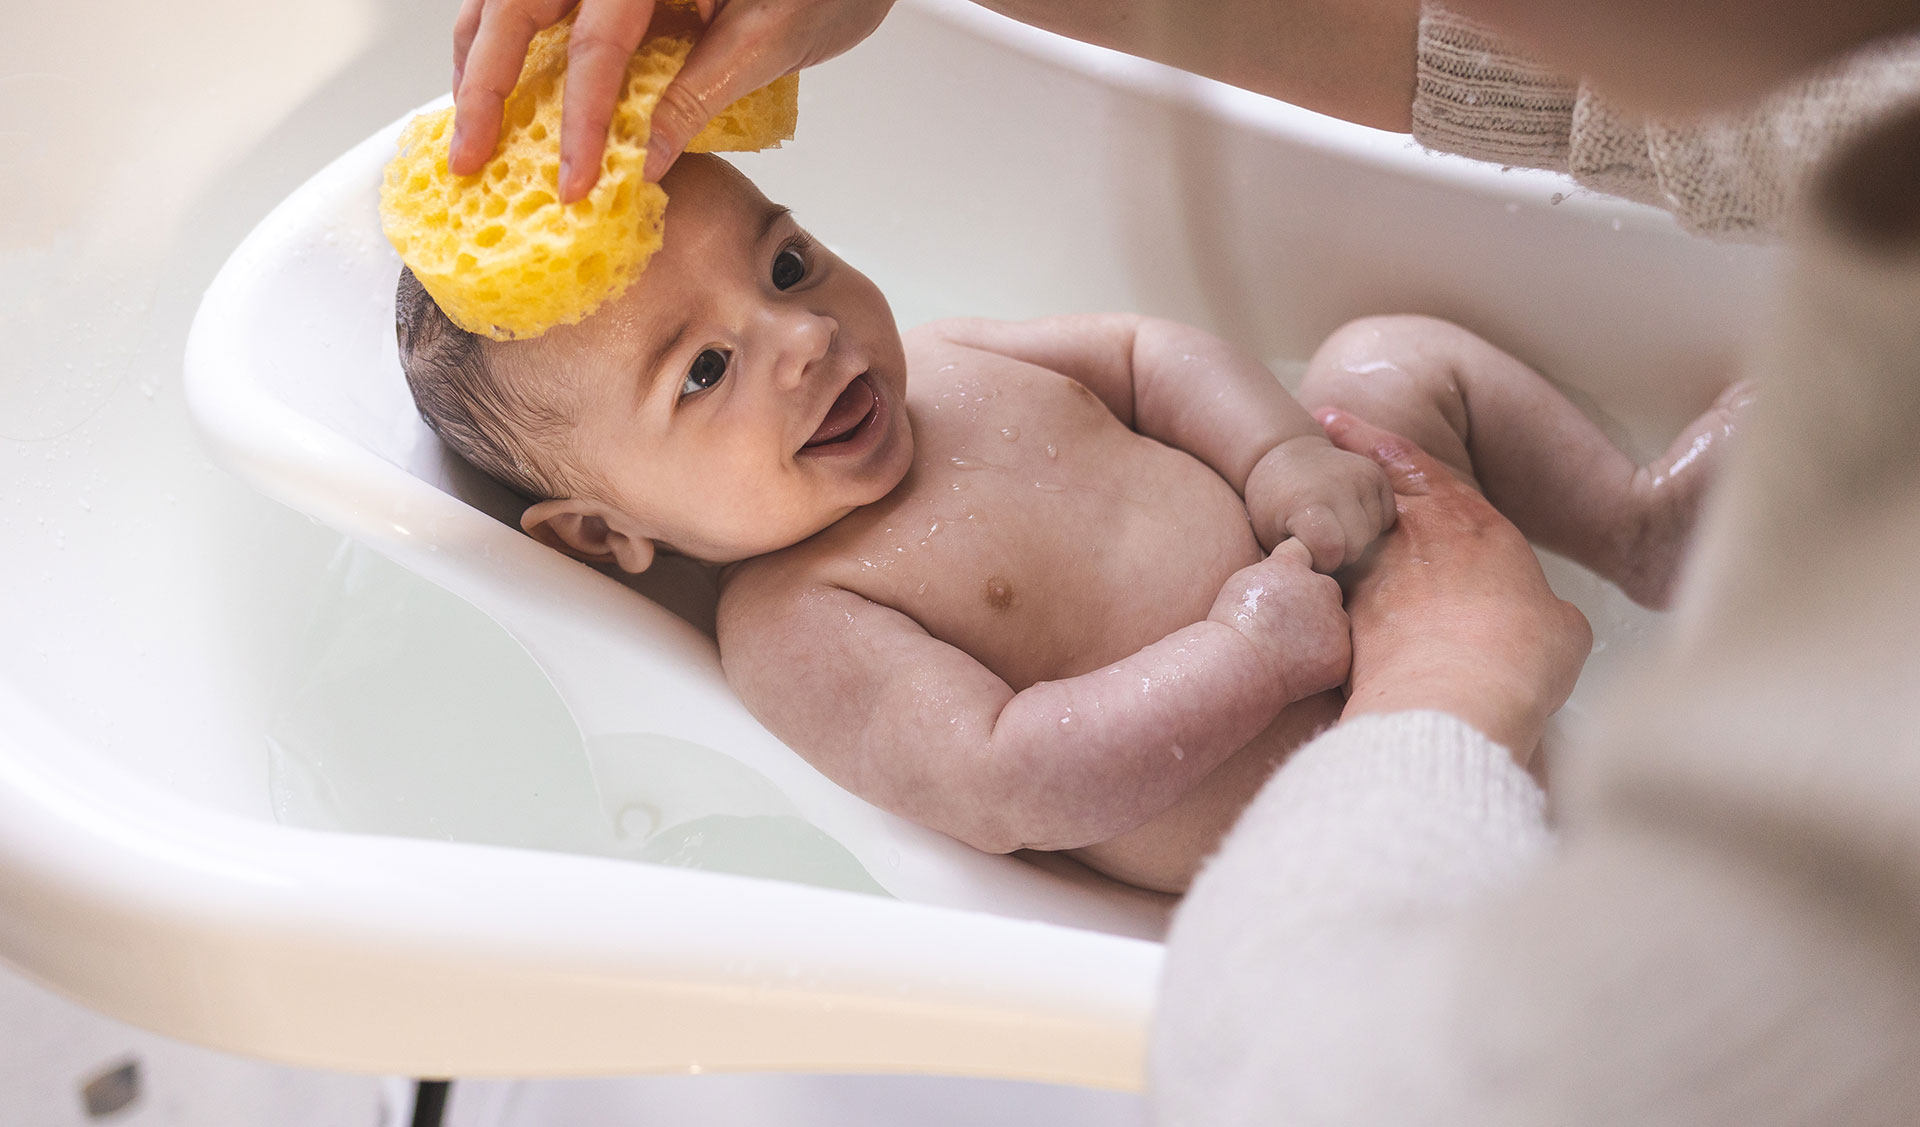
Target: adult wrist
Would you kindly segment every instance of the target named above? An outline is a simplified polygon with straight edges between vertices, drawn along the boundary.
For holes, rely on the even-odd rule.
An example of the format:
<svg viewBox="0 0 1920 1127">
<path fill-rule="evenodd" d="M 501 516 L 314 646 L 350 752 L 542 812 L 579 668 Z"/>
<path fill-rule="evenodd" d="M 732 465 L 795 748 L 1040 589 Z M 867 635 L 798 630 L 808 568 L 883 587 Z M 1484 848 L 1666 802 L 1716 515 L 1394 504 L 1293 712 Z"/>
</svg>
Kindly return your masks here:
<svg viewBox="0 0 1920 1127">
<path fill-rule="evenodd" d="M 1518 764 L 1525 766 L 1541 739 L 1550 712 L 1533 692 L 1500 683 L 1481 671 L 1472 677 L 1439 673 L 1414 673 L 1403 676 L 1384 674 L 1354 684 L 1341 718 L 1345 721 L 1361 717 L 1422 710 L 1449 713 L 1509 750 Z"/>
</svg>

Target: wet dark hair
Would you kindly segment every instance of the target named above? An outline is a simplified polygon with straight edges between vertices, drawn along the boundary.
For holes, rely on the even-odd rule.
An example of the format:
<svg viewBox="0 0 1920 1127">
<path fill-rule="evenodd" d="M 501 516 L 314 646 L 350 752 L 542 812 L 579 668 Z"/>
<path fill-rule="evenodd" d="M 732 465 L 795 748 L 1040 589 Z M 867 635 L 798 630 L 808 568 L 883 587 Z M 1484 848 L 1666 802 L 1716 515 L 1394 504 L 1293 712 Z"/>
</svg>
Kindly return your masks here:
<svg viewBox="0 0 1920 1127">
<path fill-rule="evenodd" d="M 452 323 L 410 270 L 402 266 L 396 292 L 396 329 L 400 358 L 415 405 L 426 422 L 445 443 L 470 464 L 532 501 L 564 496 L 567 488 L 557 460 L 529 441 L 565 435 L 569 419 L 552 404 L 540 402 L 501 378 L 489 341 Z"/>
</svg>

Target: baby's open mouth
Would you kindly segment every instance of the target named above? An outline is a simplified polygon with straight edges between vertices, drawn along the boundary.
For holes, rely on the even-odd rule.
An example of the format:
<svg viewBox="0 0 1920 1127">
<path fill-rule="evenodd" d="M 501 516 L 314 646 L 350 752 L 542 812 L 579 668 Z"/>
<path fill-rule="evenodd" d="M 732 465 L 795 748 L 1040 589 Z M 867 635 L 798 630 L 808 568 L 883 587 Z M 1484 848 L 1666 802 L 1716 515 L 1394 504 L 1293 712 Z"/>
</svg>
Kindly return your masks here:
<svg viewBox="0 0 1920 1127">
<path fill-rule="evenodd" d="M 835 400 L 824 419 L 804 448 L 814 448 L 848 441 L 875 414 L 878 400 L 865 372 L 851 381 Z"/>
</svg>

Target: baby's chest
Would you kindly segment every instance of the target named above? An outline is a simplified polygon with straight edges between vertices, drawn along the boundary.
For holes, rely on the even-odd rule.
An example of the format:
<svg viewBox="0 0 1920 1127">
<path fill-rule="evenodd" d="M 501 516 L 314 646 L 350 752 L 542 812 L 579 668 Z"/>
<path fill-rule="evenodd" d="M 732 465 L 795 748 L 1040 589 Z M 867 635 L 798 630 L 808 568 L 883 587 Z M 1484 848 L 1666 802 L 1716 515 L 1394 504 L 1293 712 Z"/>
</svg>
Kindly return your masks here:
<svg viewBox="0 0 1920 1127">
<path fill-rule="evenodd" d="M 906 487 L 865 526 L 849 558 L 869 596 L 905 611 L 935 636 L 967 652 L 1018 688 L 1099 668 L 1205 616 L 1224 578 L 1259 556 L 1240 498 L 1219 476 L 1190 456 L 1133 433 L 1077 384 L 1066 386 L 991 385 L 965 401 L 913 405 L 917 460 Z"/>
</svg>

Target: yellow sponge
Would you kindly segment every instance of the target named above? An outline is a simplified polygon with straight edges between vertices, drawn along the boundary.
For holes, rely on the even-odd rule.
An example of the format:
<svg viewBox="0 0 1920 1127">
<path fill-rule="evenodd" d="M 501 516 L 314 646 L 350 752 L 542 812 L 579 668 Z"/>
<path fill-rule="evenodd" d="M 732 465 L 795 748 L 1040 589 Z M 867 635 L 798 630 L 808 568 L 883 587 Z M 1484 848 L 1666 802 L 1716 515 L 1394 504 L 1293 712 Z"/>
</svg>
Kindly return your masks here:
<svg viewBox="0 0 1920 1127">
<path fill-rule="evenodd" d="M 625 87 L 615 111 L 598 182 L 586 198 L 564 206 L 558 202 L 558 148 L 570 18 L 535 35 L 517 84 L 505 103 L 502 137 L 495 157 L 474 177 L 454 177 L 447 168 L 453 108 L 421 115 L 404 127 L 397 156 L 387 167 L 381 193 L 382 226 L 400 256 L 453 322 L 499 341 L 535 336 L 556 325 L 575 323 L 624 290 L 662 243 L 666 193 L 642 177 L 652 111 L 693 45 L 691 35 L 658 35 L 645 40 L 629 62 Z M 687 146 L 691 152 L 747 151 L 773 147 L 792 137 L 797 113 L 797 78 L 789 75 L 733 103 Z"/>
</svg>

